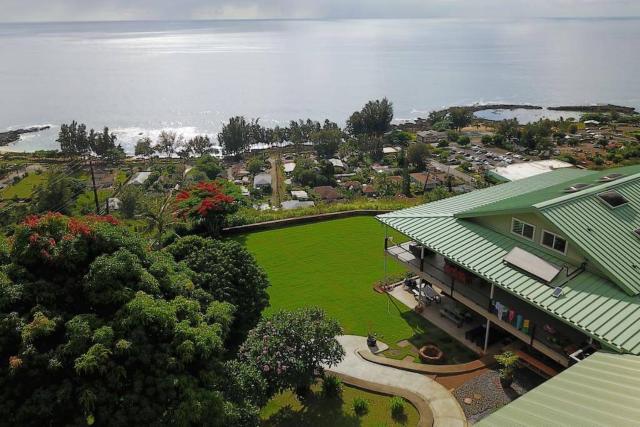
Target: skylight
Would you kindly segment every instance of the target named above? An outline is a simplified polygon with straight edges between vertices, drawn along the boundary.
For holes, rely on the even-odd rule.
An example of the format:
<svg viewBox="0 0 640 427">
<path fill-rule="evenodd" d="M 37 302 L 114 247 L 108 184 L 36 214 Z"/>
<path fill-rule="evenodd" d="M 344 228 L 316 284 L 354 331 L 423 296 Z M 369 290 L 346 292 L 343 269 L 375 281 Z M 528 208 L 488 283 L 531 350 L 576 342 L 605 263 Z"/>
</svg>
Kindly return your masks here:
<svg viewBox="0 0 640 427">
<path fill-rule="evenodd" d="M 627 199 L 615 190 L 611 190 L 598 194 L 598 197 L 611 208 L 615 208 L 628 203 Z"/>
<path fill-rule="evenodd" d="M 580 183 L 576 183 L 569 187 L 564 190 L 565 193 L 572 193 L 577 192 L 591 186 L 590 184 Z"/>
<path fill-rule="evenodd" d="M 624 176 L 623 174 L 619 173 L 613 173 L 602 177 L 599 181 L 604 182 L 608 182 L 613 181 L 620 178 Z"/>
</svg>

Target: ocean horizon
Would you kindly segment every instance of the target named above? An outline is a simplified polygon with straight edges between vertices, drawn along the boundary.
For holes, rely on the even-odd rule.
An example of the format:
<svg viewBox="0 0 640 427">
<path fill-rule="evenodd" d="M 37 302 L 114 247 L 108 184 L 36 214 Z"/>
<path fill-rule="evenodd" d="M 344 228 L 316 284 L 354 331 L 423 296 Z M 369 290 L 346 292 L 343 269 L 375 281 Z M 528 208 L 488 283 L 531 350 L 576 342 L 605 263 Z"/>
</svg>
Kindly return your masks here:
<svg viewBox="0 0 640 427">
<path fill-rule="evenodd" d="M 640 58 L 632 54 L 640 50 L 640 26 L 637 17 L 574 18 L 551 17 L 515 20 L 407 19 L 136 21 L 25 23 L 0 23 L 0 130 L 50 124 L 51 130 L 23 136 L 21 141 L 0 149 L 16 151 L 57 148 L 56 137 L 58 124 L 77 120 L 97 129 L 109 125 L 129 153 L 139 136 L 156 136 L 162 129 L 173 129 L 188 138 L 199 133 L 215 136 L 227 118 L 237 115 L 259 119 L 263 125 L 273 126 L 297 119 L 333 120 L 340 123 L 369 100 L 387 96 L 394 103 L 396 120 L 412 120 L 442 107 L 480 103 L 534 104 L 544 106 L 612 103 L 640 108 Z"/>
</svg>

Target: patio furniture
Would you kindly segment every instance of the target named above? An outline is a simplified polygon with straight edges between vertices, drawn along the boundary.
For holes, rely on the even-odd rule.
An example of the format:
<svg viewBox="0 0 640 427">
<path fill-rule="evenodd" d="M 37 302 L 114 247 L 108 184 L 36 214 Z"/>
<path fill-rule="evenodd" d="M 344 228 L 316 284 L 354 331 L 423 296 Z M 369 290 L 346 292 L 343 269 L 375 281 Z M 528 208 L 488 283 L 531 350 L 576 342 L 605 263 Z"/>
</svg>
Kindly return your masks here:
<svg viewBox="0 0 640 427">
<path fill-rule="evenodd" d="M 446 307 L 443 307 L 445 308 L 440 309 L 440 313 L 441 317 L 444 317 L 450 319 L 451 321 L 455 323 L 458 328 L 462 327 L 462 326 L 464 322 L 464 318 L 454 311 Z"/>
</svg>

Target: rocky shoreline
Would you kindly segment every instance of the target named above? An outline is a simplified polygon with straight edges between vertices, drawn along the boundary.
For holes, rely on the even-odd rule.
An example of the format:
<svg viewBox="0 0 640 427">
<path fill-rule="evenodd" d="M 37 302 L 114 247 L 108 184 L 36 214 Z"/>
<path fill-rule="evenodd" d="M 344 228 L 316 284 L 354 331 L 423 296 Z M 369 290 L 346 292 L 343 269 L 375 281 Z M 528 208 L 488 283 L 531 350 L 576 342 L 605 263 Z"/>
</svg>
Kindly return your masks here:
<svg viewBox="0 0 640 427">
<path fill-rule="evenodd" d="M 11 143 L 15 142 L 19 140 L 22 134 L 31 133 L 42 131 L 50 128 L 49 124 L 44 126 L 35 126 L 8 131 L 0 132 L 0 146 L 5 146 Z"/>
</svg>

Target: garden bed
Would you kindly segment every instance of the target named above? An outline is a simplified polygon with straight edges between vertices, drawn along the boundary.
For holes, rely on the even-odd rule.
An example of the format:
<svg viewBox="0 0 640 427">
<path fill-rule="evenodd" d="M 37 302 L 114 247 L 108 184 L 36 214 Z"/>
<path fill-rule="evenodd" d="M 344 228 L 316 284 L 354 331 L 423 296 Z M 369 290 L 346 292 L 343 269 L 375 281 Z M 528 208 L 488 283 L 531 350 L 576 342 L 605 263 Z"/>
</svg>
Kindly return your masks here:
<svg viewBox="0 0 640 427">
<path fill-rule="evenodd" d="M 301 402 L 293 392 L 285 392 L 274 397 L 263 409 L 261 413 L 261 425 L 265 427 L 293 427 L 303 426 L 318 427 L 325 426 L 329 427 L 356 426 L 416 426 L 419 419 L 419 413 L 409 402 L 405 402 L 404 417 L 392 418 L 390 406 L 392 397 L 362 390 L 351 386 L 343 385 L 342 397 L 330 398 L 324 397 L 321 393 L 319 384 L 311 388 L 313 393 Z M 352 409 L 352 401 L 357 397 L 363 398 L 369 402 L 369 410 L 365 415 L 357 416 Z"/>
</svg>

